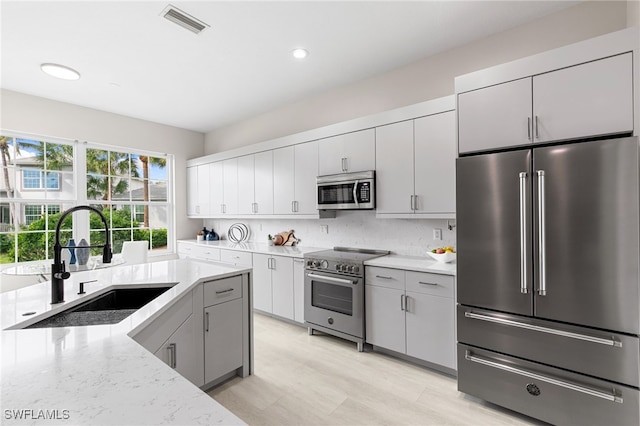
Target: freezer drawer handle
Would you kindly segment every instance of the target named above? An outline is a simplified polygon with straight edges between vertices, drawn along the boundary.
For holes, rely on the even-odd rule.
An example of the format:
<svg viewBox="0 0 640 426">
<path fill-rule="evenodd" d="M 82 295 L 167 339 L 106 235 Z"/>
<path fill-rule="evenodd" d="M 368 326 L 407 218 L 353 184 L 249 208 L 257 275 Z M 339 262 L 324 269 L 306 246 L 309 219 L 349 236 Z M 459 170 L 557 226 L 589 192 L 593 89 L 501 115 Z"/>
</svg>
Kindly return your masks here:
<svg viewBox="0 0 640 426">
<path fill-rule="evenodd" d="M 527 268 L 527 236 L 526 231 L 527 227 L 526 220 L 526 214 L 527 210 L 526 205 L 526 184 L 527 172 L 519 172 L 519 190 L 520 222 L 520 292 L 524 294 L 528 293 L 527 276 L 528 273 Z"/>
<path fill-rule="evenodd" d="M 516 374 L 572 390 L 614 402 L 623 404 L 623 398 L 616 395 L 606 393 L 589 388 L 553 378 L 528 371 L 506 365 L 493 361 L 475 356 L 468 349 L 465 353 L 465 359 L 477 363 L 485 365 Z"/>
<path fill-rule="evenodd" d="M 549 328 L 520 322 L 502 318 L 479 314 L 472 312 L 465 312 L 465 317 L 475 319 L 526 329 L 560 336 L 580 340 L 616 347 L 622 347 L 622 342 L 615 340 L 602 338 Z"/>
</svg>

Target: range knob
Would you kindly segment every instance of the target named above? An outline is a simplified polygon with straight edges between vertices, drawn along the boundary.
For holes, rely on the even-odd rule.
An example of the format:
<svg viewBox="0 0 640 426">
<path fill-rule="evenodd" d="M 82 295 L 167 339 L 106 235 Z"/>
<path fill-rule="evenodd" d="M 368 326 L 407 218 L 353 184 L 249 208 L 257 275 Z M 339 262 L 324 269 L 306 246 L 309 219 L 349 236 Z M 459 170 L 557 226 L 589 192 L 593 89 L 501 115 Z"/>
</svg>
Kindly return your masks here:
<svg viewBox="0 0 640 426">
<path fill-rule="evenodd" d="M 360 272 L 359 267 L 359 266 L 354 265 L 352 268 L 352 273 L 358 273 Z"/>
<path fill-rule="evenodd" d="M 343 267 L 343 265 L 341 264 L 336 264 L 336 268 L 335 266 L 336 271 L 341 272 Z"/>
<path fill-rule="evenodd" d="M 313 263 L 313 261 L 311 260 L 307 260 L 306 263 L 306 267 L 312 267 Z"/>
<path fill-rule="evenodd" d="M 322 260 L 320 264 L 320 267 L 323 269 L 327 269 L 328 267 L 328 261 L 326 260 Z"/>
</svg>

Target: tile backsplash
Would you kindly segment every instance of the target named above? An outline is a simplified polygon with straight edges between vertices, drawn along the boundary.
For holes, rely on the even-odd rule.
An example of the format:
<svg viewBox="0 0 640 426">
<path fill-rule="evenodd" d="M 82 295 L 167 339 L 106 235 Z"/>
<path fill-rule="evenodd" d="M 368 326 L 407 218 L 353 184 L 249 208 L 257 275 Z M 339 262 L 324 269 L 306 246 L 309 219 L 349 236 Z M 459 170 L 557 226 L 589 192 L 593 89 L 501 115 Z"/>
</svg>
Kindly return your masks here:
<svg viewBox="0 0 640 426">
<path fill-rule="evenodd" d="M 389 250 L 395 254 L 415 256 L 425 256 L 425 251 L 442 246 L 455 246 L 456 236 L 455 227 L 450 231 L 447 226 L 447 220 L 415 219 L 376 219 L 374 211 L 338 211 L 336 219 L 248 219 L 228 220 L 212 219 L 204 220 L 204 224 L 209 230 L 212 226 L 223 239 L 227 239 L 227 231 L 232 224 L 240 222 L 246 224 L 250 231 L 249 241 L 266 242 L 269 234 L 276 234 L 280 232 L 293 229 L 300 245 L 329 248 L 339 246 Z M 433 240 L 434 228 L 442 229 L 442 240 Z"/>
</svg>

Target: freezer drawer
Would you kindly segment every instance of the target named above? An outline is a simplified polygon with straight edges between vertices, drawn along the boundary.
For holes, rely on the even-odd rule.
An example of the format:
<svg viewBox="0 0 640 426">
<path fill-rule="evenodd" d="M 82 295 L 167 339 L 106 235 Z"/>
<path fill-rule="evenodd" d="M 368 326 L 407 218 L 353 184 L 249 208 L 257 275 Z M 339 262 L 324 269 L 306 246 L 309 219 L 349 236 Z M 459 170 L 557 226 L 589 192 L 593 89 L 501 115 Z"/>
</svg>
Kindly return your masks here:
<svg viewBox="0 0 640 426">
<path fill-rule="evenodd" d="M 467 344 L 532 360 L 636 387 L 640 385 L 639 360 L 640 343 L 637 337 L 531 318 L 522 316 L 512 315 L 458 305 L 457 315 L 458 333 L 458 341 Z"/>
<path fill-rule="evenodd" d="M 509 356 L 464 345 L 458 343 L 458 390 L 485 400 L 553 424 L 568 425 L 638 425 L 640 420 L 639 390 L 636 389 L 547 366 L 522 360 Z"/>
</svg>

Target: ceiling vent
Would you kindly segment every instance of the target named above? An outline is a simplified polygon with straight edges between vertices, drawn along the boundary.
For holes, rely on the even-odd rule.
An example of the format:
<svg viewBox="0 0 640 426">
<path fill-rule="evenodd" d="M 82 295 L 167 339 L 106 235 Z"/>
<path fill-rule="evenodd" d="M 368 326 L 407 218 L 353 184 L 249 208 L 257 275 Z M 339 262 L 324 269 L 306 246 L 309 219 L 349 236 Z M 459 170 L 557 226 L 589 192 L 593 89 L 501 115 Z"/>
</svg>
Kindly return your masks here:
<svg viewBox="0 0 640 426">
<path fill-rule="evenodd" d="M 198 34 L 210 26 L 190 15 L 171 5 L 169 5 L 161 12 L 161 16 L 174 23 L 196 34 Z"/>
</svg>

